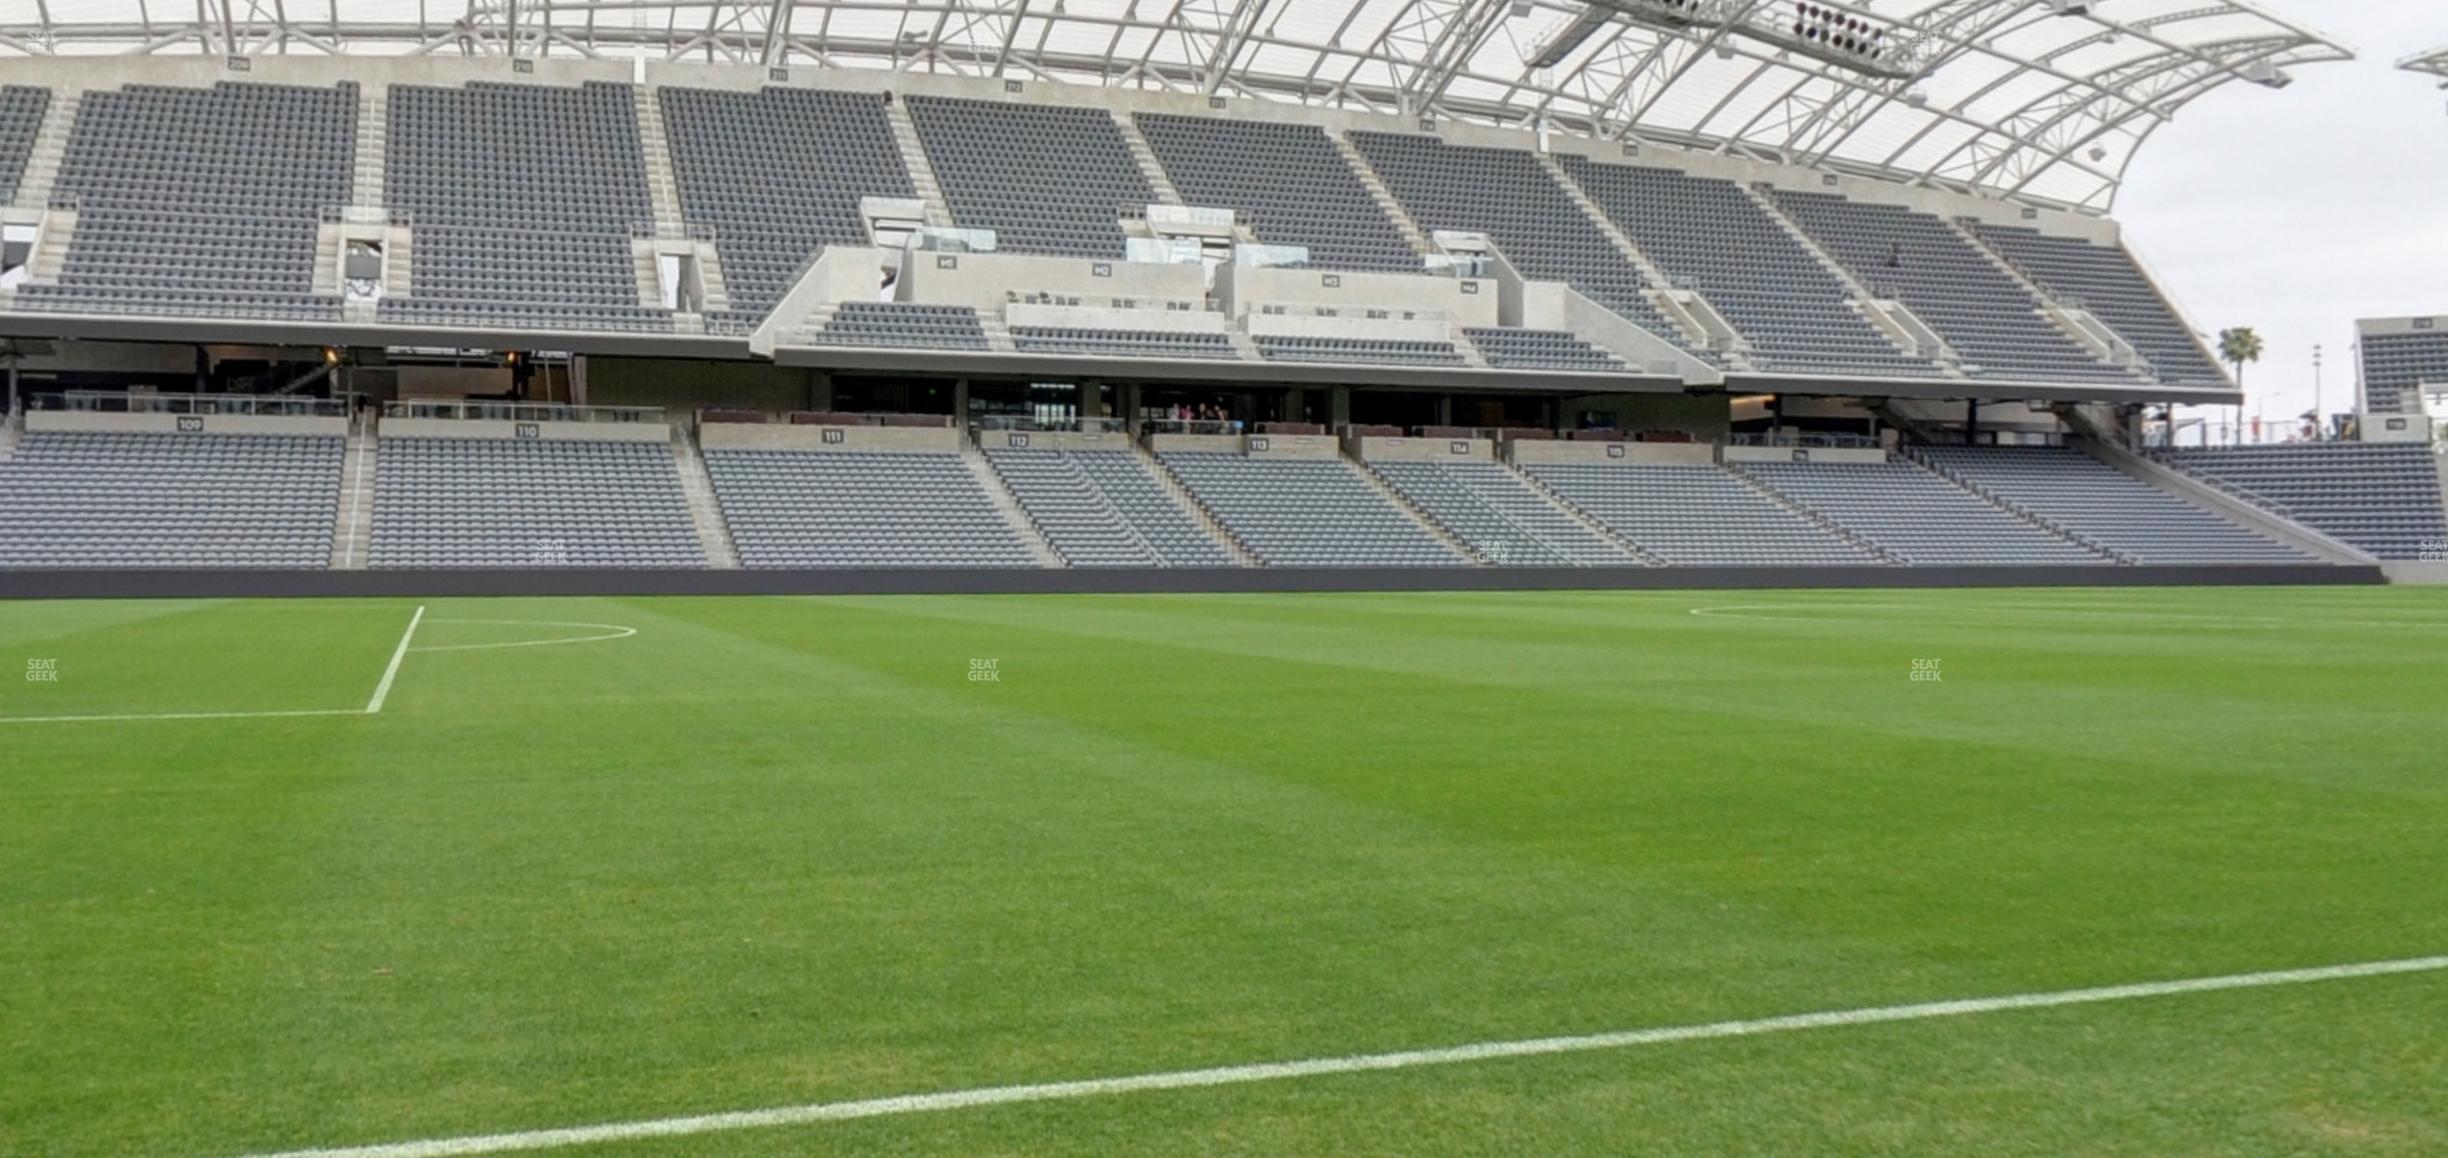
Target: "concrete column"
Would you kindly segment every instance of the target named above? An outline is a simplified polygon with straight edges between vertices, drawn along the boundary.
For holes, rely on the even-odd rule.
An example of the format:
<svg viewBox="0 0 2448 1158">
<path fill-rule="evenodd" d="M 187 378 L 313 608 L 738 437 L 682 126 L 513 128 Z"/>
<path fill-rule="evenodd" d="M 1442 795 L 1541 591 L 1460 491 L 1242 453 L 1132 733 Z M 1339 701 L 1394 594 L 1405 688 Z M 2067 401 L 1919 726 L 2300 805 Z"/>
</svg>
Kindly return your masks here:
<svg viewBox="0 0 2448 1158">
<path fill-rule="evenodd" d="M 807 394 L 808 400 L 808 409 L 819 411 L 831 410 L 834 406 L 834 389 L 831 375 L 822 371 L 811 372 Z"/>
<path fill-rule="evenodd" d="M 1350 388 L 1343 386 L 1331 387 L 1329 414 L 1330 419 L 1329 424 L 1330 429 L 1342 427 L 1350 422 Z"/>
<path fill-rule="evenodd" d="M 1103 387 L 1101 382 L 1085 381 L 1076 385 L 1078 414 L 1082 418 L 1099 418 L 1106 417 L 1103 404 Z"/>
<path fill-rule="evenodd" d="M 970 384 L 968 378 L 955 379 L 953 394 L 952 407 L 955 424 L 965 429 L 970 419 Z"/>
</svg>

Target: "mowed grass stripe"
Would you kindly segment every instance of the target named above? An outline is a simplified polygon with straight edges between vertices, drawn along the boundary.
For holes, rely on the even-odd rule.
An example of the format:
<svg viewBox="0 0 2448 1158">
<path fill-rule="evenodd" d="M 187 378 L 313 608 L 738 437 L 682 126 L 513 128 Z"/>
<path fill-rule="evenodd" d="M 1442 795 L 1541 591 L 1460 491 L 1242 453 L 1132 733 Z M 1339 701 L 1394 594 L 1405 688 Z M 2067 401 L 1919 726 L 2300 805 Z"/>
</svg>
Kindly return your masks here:
<svg viewBox="0 0 2448 1158">
<path fill-rule="evenodd" d="M 2092 759 L 2092 747 L 2154 751 L 2161 723 L 2124 709 L 2108 679 L 2074 739 L 2062 714 L 1989 709 L 1987 743 L 1948 738 L 1979 719 L 1909 708 L 1901 672 L 1872 731 L 1819 697 L 1828 672 L 1880 667 L 1883 624 L 1813 645 L 1848 655 L 1799 671 L 1777 627 L 1641 629 L 1688 614 L 1678 603 L 1591 604 L 1635 637 L 1646 683 L 1625 676 L 1610 640 L 1474 641 L 1468 610 L 1350 616 L 1350 636 L 1319 633 L 1335 600 L 1235 601 L 1238 629 L 1181 600 L 1182 648 L 1145 643 L 1142 600 L 911 600 L 949 620 L 838 600 L 444 601 L 431 614 L 636 624 L 639 636 L 608 644 L 410 655 L 387 708 L 344 743 L 248 724 L 203 724 L 174 748 L 32 736 L 0 781 L 33 805 L 0 817 L 0 995 L 13 1047 L 0 1053 L 0 1151 L 61 1154 L 207 1153 L 787 1104 L 1306 1053 L 1718 1019 L 1764 1009 L 1823 1008 L 2416 952 L 2445 939 L 2440 801 L 2421 790 L 2423 717 L 2370 718 L 2349 759 L 2294 766 L 2290 750 L 2244 752 L 2251 774 Z M 2338 1050 L 2395 1058 L 2422 1019 L 2348 1019 L 2318 1046 L 2228 1033 L 2219 1064 L 2260 1081 L 2334 1065 Z M 1363 1094 L 1212 1094 L 1283 1118 L 1266 1139 L 1315 1140 L 1332 1121 L 1387 1124 Z M 2306 708 L 2365 705 L 2371 682 L 2416 669 L 2418 640 L 2380 641 L 2368 677 L 2321 667 L 2299 681 Z M 1824 1099 L 1828 1078 L 1770 1065 L 1749 1116 Z M 1077 1114 L 1031 1114 L 987 1150 L 1067 1150 Z M 1500 1150 L 1502 1116 L 1461 1116 L 1414 1150 Z M 1880 1064 L 1897 1084 L 1938 1079 L 1952 1057 L 1915 1045 Z M 2116 1105 L 2204 1107 L 2206 1095 L 2141 1075 Z M 923 1153 L 943 1133 L 845 1132 L 844 1147 Z M 1438 1089 L 1528 1110 L 1502 1077 L 1444 1077 Z M 2055 1152 L 2115 1149 L 2078 1122 L 2049 1132 Z M 1214 646 L 1236 632 L 1313 647 L 1256 656 Z M 1417 678 L 1417 655 L 1505 682 Z M 2364 1110 L 2406 1109 L 2406 1091 L 2379 1081 Z M 2220 687 L 2216 650 L 2202 653 L 2186 686 Z M 2406 788 L 2402 796 L 2320 789 L 2319 778 Z M 1991 1103 L 1922 1111 L 1970 1129 Z M 1002 683 L 967 681 L 976 657 L 1001 659 Z M 2123 1014 L 2098 1025 L 2104 1044 L 2130 1041 Z M 1675 670 L 1727 678 L 1715 689 L 1678 685 Z M 412 605 L 384 606 L 386 647 Z M 1480 624 L 1528 605 L 1492 596 Z M 1647 1096 L 1594 1083 L 1603 1102 Z"/>
</svg>

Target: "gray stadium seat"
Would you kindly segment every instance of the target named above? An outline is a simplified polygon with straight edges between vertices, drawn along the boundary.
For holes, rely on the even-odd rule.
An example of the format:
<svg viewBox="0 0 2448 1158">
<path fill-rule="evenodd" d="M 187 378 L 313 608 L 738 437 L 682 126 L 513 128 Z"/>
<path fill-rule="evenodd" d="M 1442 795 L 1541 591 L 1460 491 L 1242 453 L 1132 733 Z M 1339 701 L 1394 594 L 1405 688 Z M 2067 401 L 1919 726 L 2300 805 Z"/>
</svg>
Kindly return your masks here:
<svg viewBox="0 0 2448 1158">
<path fill-rule="evenodd" d="M 1886 203 L 1859 202 L 1831 194 L 1778 190 L 1773 195 L 1783 211 L 1873 293 L 1904 302 L 1984 377 L 2048 382 L 2133 384 L 2138 376 L 2100 361 L 2041 316 L 2039 300 L 1937 217 Z"/>
<path fill-rule="evenodd" d="M 393 84 L 388 93 L 386 204 L 408 214 L 415 230 L 410 295 L 382 300 L 379 317 L 392 324 L 670 333 L 671 312 L 641 306 L 631 230 L 654 222 L 630 85 L 590 82 L 578 88 L 477 82 L 458 88 Z"/>
<path fill-rule="evenodd" d="M 754 568 L 1017 568 L 1038 566 L 1037 559 L 1011 529 L 961 455 L 953 453 L 837 452 L 724 448 L 706 450 L 704 459 L 743 566 Z"/>
<path fill-rule="evenodd" d="M 2319 560 L 2225 520 L 2074 449 L 1926 447 L 1914 453 L 1956 481 L 2137 562 L 2147 564 L 2309 564 Z"/>
<path fill-rule="evenodd" d="M 0 462 L 0 568 L 321 568 L 329 566 L 340 497 L 345 440 L 338 436 L 35 432 L 24 435 L 13 457 Z"/>
<path fill-rule="evenodd" d="M 1342 460 L 1253 457 L 1235 453 L 1166 452 L 1159 459 L 1205 509 L 1260 561 L 1271 566 L 1395 567 L 1463 565 L 1468 561 L 1412 520 Z"/>
<path fill-rule="evenodd" d="M 1918 465 L 1893 461 L 1881 463 L 1743 463 L 1737 469 L 1791 501 L 1911 566 L 2109 565 L 2110 558 L 2005 511 Z"/>
<path fill-rule="evenodd" d="M 137 85 L 83 93 L 52 195 L 76 202 L 79 217 L 57 283 L 20 286 L 19 308 L 37 311 L 329 321 L 339 318 L 339 299 L 314 295 L 317 228 L 325 208 L 349 203 L 354 168 L 357 86 L 349 81 L 330 88 L 223 82 L 208 88 Z"/>
<path fill-rule="evenodd" d="M 379 448 L 368 563 L 375 568 L 703 567 L 706 560 L 685 500 L 669 442 L 384 437 Z"/>
<path fill-rule="evenodd" d="M 1848 303 L 1848 289 L 1734 182 L 1662 169 L 1606 164 L 1567 154 L 1559 160 L 1601 210 L 1680 288 L 1697 290 L 1752 344 L 1751 362 L 1762 371 L 1902 377 L 1937 376 L 1935 364 L 1903 353 Z"/>
<path fill-rule="evenodd" d="M 1670 566 L 1835 566 L 1878 565 L 1879 556 L 1762 496 L 1734 474 L 1713 465 L 1670 465 L 1599 463 L 1526 464 L 1525 471 L 1545 487 L 1650 556 Z"/>
<path fill-rule="evenodd" d="M 985 452 L 994 470 L 1034 524 L 1065 562 L 1073 567 L 1221 567 L 1237 565 L 1232 556 L 1178 506 L 1135 452 L 1124 450 L 1066 451 L 996 448 Z"/>
<path fill-rule="evenodd" d="M 905 103 L 954 218 L 962 227 L 995 229 L 1000 250 L 1026 254 L 1121 259 L 1127 249 L 1119 221 L 1140 216 L 1155 198 L 1110 113 L 1099 107 L 1037 105 L 912 95 Z"/>
<path fill-rule="evenodd" d="M 659 95 L 682 209 L 689 223 L 713 225 L 731 308 L 725 316 L 754 325 L 785 295 L 804 264 L 827 246 L 869 244 L 871 240 L 859 207 L 862 197 L 910 198 L 916 195 L 895 141 L 882 94 L 774 86 L 751 92 L 665 87 Z"/>
<path fill-rule="evenodd" d="M 2438 455 L 2426 444 L 2319 443 L 2161 452 L 2162 461 L 2216 482 L 2239 494 L 2385 560 L 2418 560 L 2448 552 L 2448 515 L 2443 515 Z"/>
<path fill-rule="evenodd" d="M 1418 274 L 1424 265 L 1354 173 L 1331 139 L 1315 126 L 1285 122 L 1239 121 L 1141 112 L 1133 119 L 1177 190 L 1191 206 L 1233 208 L 1260 243 L 1308 247 L 1310 268 Z"/>
</svg>

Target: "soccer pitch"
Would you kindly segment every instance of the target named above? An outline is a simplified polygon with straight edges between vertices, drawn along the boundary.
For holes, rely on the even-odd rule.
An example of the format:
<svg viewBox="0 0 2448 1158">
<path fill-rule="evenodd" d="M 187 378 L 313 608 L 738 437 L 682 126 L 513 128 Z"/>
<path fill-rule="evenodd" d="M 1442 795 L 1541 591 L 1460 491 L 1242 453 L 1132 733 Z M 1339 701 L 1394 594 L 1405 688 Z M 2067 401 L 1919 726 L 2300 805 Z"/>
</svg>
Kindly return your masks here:
<svg viewBox="0 0 2448 1158">
<path fill-rule="evenodd" d="M 0 709 L 0 1154 L 234 1156 L 416 1142 L 380 1153 L 723 1154 L 2439 1154 L 2448 1144 L 2448 700 L 2448 593 L 2410 588 L 1887 592 L 17 603 L 0 606 L 8 665 Z M 975 1091 L 1146 1075 L 1146 1082 L 982 1096 Z M 1549 1050 L 1501 1045 L 1612 1033 Z"/>
</svg>

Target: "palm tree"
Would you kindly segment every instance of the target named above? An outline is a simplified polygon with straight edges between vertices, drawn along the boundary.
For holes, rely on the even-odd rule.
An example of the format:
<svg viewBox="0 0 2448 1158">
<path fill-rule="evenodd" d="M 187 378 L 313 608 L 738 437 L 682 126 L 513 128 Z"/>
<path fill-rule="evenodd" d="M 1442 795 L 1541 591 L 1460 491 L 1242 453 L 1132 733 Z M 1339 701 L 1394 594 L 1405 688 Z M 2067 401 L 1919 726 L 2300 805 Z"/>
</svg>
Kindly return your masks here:
<svg viewBox="0 0 2448 1158">
<path fill-rule="evenodd" d="M 2219 335 L 2219 357 L 2232 367 L 2240 392 L 2243 386 L 2245 365 L 2259 362 L 2265 351 L 2264 341 L 2251 326 L 2225 329 Z M 2241 440 L 2241 406 L 2239 402 L 2235 416 L 2237 442 Z"/>
</svg>

